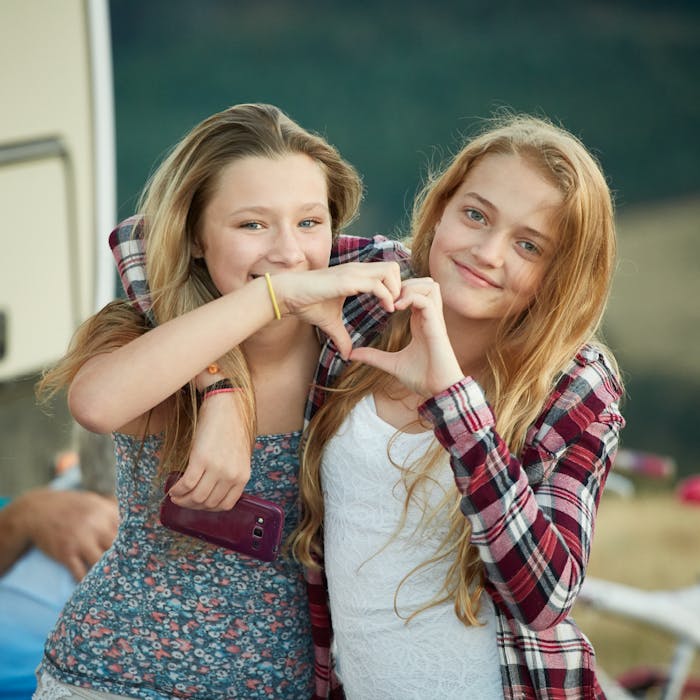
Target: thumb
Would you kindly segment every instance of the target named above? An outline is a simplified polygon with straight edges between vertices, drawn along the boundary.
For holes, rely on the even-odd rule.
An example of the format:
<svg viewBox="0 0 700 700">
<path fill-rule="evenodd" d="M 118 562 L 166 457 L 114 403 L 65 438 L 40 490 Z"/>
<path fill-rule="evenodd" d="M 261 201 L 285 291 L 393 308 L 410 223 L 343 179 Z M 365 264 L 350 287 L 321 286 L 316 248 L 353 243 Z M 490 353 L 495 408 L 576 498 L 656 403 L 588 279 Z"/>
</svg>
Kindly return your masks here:
<svg viewBox="0 0 700 700">
<path fill-rule="evenodd" d="M 354 361 L 358 361 L 377 368 L 390 374 L 394 375 L 395 368 L 394 353 L 368 347 L 359 347 L 351 351 L 350 355 L 350 359 Z"/>
<path fill-rule="evenodd" d="M 352 351 L 352 342 L 349 334 L 341 319 L 336 319 L 320 326 L 321 330 L 334 342 L 343 359 L 347 360 Z"/>
</svg>

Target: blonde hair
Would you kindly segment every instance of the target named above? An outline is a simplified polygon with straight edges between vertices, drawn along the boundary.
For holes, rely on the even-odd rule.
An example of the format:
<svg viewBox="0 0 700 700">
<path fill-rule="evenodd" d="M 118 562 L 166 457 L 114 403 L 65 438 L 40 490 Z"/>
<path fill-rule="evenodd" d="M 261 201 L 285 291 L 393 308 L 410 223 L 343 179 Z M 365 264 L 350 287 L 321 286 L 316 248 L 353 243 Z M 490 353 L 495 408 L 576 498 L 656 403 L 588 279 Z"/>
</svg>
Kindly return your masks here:
<svg viewBox="0 0 700 700">
<path fill-rule="evenodd" d="M 480 381 L 497 418 L 497 430 L 514 455 L 521 452 L 529 426 L 538 418 L 557 378 L 584 344 L 594 342 L 602 346 L 597 336 L 607 301 L 616 257 L 616 243 L 612 197 L 599 164 L 575 136 L 547 121 L 527 115 L 504 114 L 488 122 L 489 126 L 464 146 L 440 173 L 431 174 L 415 200 L 410 239 L 412 269 L 417 276 L 429 276 L 429 255 L 436 226 L 446 206 L 471 169 L 488 154 L 517 155 L 560 191 L 562 200 L 553 225 L 559 230 L 558 249 L 533 302 L 517 317 L 504 319 L 486 358 L 488 370 Z M 303 563 L 312 567 L 322 554 L 319 538 L 323 520 L 323 506 L 320 467 L 324 445 L 334 435 L 354 405 L 368 392 L 388 393 L 394 384 L 393 378 L 372 367 L 357 364 L 349 368 L 312 421 L 304 448 L 300 481 L 303 516 L 294 538 L 294 552 Z M 455 613 L 466 624 L 477 624 L 478 603 L 482 587 L 483 571 L 476 548 L 470 543 L 471 527 L 459 508 L 459 493 L 455 493 L 439 507 L 450 506 L 449 532 L 435 557 L 454 557 L 440 594 L 430 605 L 454 598 Z M 392 351 L 405 346 L 410 336 L 408 314 L 394 314 L 384 332 L 373 345 Z M 404 513 L 419 484 L 428 477 L 441 450 L 438 445 L 416 464 L 401 470 L 408 489 Z M 434 514 L 425 512 L 422 521 L 430 520 Z"/>
<path fill-rule="evenodd" d="M 192 245 L 197 241 L 205 208 L 216 191 L 222 170 L 231 163 L 247 157 L 279 158 L 291 154 L 305 154 L 317 163 L 325 175 L 332 232 L 334 237 L 356 216 L 362 195 L 362 183 L 357 171 L 322 137 L 305 130 L 276 107 L 264 104 L 239 104 L 210 116 L 192 129 L 175 147 L 153 174 L 141 195 L 138 209 L 143 218 L 147 277 L 155 322 L 163 323 L 198 307 L 220 296 L 203 261 L 192 257 Z M 39 395 L 49 398 L 59 389 L 69 384 L 83 363 L 97 352 L 106 352 L 122 345 L 147 330 L 144 320 L 126 300 L 111 303 L 83 324 L 74 337 L 66 357 L 44 376 L 38 387 Z M 188 387 L 171 398 L 172 417 L 166 424 L 160 472 L 179 470 L 186 466 L 196 425 L 196 393 L 191 381 Z M 246 425 L 251 445 L 255 434 L 255 409 L 252 381 L 246 360 L 240 348 L 235 348 L 218 361 L 222 372 L 244 389 Z"/>
</svg>

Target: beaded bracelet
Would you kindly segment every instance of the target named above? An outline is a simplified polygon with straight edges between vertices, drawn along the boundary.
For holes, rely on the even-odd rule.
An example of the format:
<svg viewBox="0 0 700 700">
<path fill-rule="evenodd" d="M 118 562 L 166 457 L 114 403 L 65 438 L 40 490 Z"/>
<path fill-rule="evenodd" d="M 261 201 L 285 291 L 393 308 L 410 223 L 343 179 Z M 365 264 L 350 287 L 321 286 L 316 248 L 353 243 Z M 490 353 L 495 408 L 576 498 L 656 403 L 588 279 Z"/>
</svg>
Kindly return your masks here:
<svg viewBox="0 0 700 700">
<path fill-rule="evenodd" d="M 219 380 L 208 386 L 202 391 L 198 393 L 201 403 L 208 397 L 220 393 L 230 393 L 238 391 L 242 391 L 242 387 L 234 387 L 229 379 L 225 379 Z"/>
</svg>

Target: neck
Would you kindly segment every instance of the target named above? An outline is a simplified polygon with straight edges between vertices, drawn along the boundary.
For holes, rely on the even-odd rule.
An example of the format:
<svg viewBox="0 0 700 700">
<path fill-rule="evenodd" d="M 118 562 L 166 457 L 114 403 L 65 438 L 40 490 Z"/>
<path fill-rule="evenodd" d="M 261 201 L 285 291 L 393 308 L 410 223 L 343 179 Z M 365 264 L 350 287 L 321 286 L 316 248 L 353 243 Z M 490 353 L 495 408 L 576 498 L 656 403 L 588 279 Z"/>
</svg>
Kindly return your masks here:
<svg viewBox="0 0 700 700">
<path fill-rule="evenodd" d="M 244 342 L 242 347 L 251 373 L 256 401 L 258 434 L 269 434 L 284 433 L 302 429 L 305 403 L 319 358 L 319 345 L 315 327 L 292 318 L 286 318 L 280 321 L 275 321 Z"/>
<path fill-rule="evenodd" d="M 278 366 L 293 357 L 307 354 L 310 346 L 318 346 L 316 328 L 293 317 L 287 317 L 279 321 L 273 321 L 252 336 L 245 340 L 241 345 L 251 372 L 254 376 L 266 371 L 270 366 Z"/>
</svg>

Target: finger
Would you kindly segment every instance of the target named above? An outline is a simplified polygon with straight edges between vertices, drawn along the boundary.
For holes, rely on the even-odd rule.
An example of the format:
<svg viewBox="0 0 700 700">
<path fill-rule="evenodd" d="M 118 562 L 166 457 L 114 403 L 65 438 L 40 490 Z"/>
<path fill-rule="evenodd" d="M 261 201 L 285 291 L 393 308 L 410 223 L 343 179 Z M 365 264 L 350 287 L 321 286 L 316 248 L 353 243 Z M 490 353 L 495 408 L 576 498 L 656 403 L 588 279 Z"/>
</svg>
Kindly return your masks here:
<svg viewBox="0 0 700 700">
<path fill-rule="evenodd" d="M 383 263 L 386 267 L 386 271 L 381 280 L 388 293 L 389 296 L 392 301 L 396 299 L 400 296 L 402 286 L 401 273 L 401 267 L 395 262 Z"/>
<path fill-rule="evenodd" d="M 400 279 L 398 286 L 396 283 L 392 284 L 391 276 L 384 276 L 376 280 L 372 286 L 371 292 L 377 299 L 381 307 L 391 314 L 395 309 L 394 301 L 400 296 Z"/>
<path fill-rule="evenodd" d="M 325 324 L 322 328 L 323 332 L 332 340 L 343 359 L 347 360 L 352 349 L 352 341 L 341 319 L 336 319 Z"/>
<path fill-rule="evenodd" d="M 376 297 L 380 305 L 388 311 L 393 311 L 393 302 L 400 294 L 401 287 L 400 266 L 395 262 L 358 262 L 346 264 L 347 282 L 343 286 L 347 294 L 369 293 Z"/>
<path fill-rule="evenodd" d="M 226 482 L 217 482 L 204 503 L 203 508 L 207 510 L 216 511 L 228 510 L 233 506 L 227 507 L 226 504 L 226 500 L 231 489 L 231 484 Z"/>
<path fill-rule="evenodd" d="M 422 309 L 434 305 L 429 296 L 423 293 L 407 292 L 403 292 L 401 298 L 396 301 L 396 309 L 404 309 L 410 307 L 414 307 Z"/>
<path fill-rule="evenodd" d="M 400 297 L 396 302 L 396 308 L 400 310 L 411 307 L 417 309 L 431 309 L 437 311 L 442 309 L 442 303 L 439 288 L 435 285 L 425 286 L 424 285 L 413 287 L 404 287 Z"/>
<path fill-rule="evenodd" d="M 117 533 L 117 527 L 112 528 L 110 524 L 110 527 L 104 530 L 97 533 L 97 546 L 101 548 L 101 553 L 110 547 L 114 541 Z"/>
<path fill-rule="evenodd" d="M 244 490 L 244 486 L 235 486 L 230 489 L 224 498 L 219 504 L 219 510 L 229 510 L 233 508 L 240 498 Z"/>
<path fill-rule="evenodd" d="M 203 468 L 194 466 L 191 461 L 182 475 L 175 483 L 168 492 L 171 498 L 181 498 L 192 492 L 198 485 L 204 474 Z"/>
<path fill-rule="evenodd" d="M 393 375 L 395 374 L 394 365 L 395 367 L 394 353 L 392 353 L 368 347 L 354 348 L 350 354 L 350 359 L 354 361 L 358 361 L 377 368 Z"/>
<path fill-rule="evenodd" d="M 76 581 L 80 581 L 84 577 L 88 570 L 85 564 L 79 555 L 76 554 L 68 556 L 63 563 Z"/>
<path fill-rule="evenodd" d="M 431 278 L 414 278 L 404 281 L 402 284 L 401 291 L 399 298 L 412 294 L 420 294 L 431 297 L 440 297 L 439 290 L 439 285 Z"/>
<path fill-rule="evenodd" d="M 206 503 L 216 483 L 212 480 L 208 480 L 205 474 L 200 480 L 194 489 L 192 489 L 183 496 L 170 496 L 172 501 L 178 505 L 189 508 L 196 509 L 206 509 Z"/>
<path fill-rule="evenodd" d="M 102 556 L 106 548 L 101 547 L 98 539 L 94 541 L 84 543 L 80 556 L 84 564 L 87 568 L 91 568 Z"/>
</svg>

